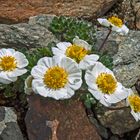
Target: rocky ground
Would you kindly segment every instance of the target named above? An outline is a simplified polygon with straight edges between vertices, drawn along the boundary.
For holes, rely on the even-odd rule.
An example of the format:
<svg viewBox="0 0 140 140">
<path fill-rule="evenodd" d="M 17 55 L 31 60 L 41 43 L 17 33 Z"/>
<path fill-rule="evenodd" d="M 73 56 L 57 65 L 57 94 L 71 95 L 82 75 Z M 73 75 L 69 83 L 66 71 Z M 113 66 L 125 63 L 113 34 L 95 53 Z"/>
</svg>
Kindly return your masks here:
<svg viewBox="0 0 140 140">
<path fill-rule="evenodd" d="M 59 42 L 59 41 L 52 32 L 50 32 L 48 28 L 53 16 L 42 15 L 29 18 L 30 16 L 37 15 L 41 13 L 48 13 L 50 14 L 75 16 L 80 18 L 84 18 L 94 22 L 96 17 L 100 17 L 104 15 L 106 17 L 115 14 L 122 18 L 129 28 L 134 29 L 127 36 L 123 37 L 113 33 L 106 44 L 109 49 L 109 53 L 113 56 L 114 70 L 115 74 L 120 82 L 127 87 L 131 87 L 135 89 L 134 85 L 140 74 L 140 68 L 139 64 L 140 58 L 139 51 L 140 53 L 140 39 L 139 41 L 140 31 L 135 31 L 140 29 L 140 9 L 139 11 L 140 2 L 136 0 L 117 0 L 111 0 L 103 1 L 99 0 L 93 3 L 93 0 L 88 1 L 84 0 L 80 1 L 77 0 L 73 5 L 73 1 L 61 1 L 57 0 L 55 4 L 52 1 L 38 0 L 23 2 L 21 0 L 7 1 L 2 0 L 0 7 L 0 30 L 0 47 L 12 47 L 17 48 L 24 47 L 29 48 L 46 47 L 48 43 L 53 42 Z M 36 97 L 32 96 L 28 98 L 29 105 L 27 104 L 21 104 L 18 98 L 14 100 L 10 99 L 6 99 L 1 94 L 0 101 L 1 106 L 9 106 L 13 108 L 5 107 L 0 107 L 0 139 L 5 140 L 44 140 L 49 139 L 53 136 L 54 140 L 60 139 L 61 140 L 65 137 L 66 140 L 86 140 L 84 139 L 93 140 L 98 140 L 102 139 L 109 140 L 139 140 L 138 132 L 140 127 L 140 122 L 136 123 L 130 113 L 130 109 L 126 108 L 109 110 L 99 107 L 95 109 L 84 111 L 84 107 L 78 99 L 70 101 L 70 105 L 66 103 L 66 108 L 64 108 L 65 102 L 57 104 L 55 101 L 45 100 L 40 97 Z M 96 46 L 99 46 L 100 42 L 102 42 L 108 31 L 98 27 L 97 36 L 97 41 Z M 57 114 L 57 110 L 53 110 L 46 112 L 52 107 L 56 108 L 59 110 L 63 110 Z M 26 118 L 26 125 L 25 127 L 24 119 L 26 114 L 27 108 L 29 109 Z M 60 126 L 57 131 L 57 136 L 53 133 L 58 126 L 58 122 Z M 67 130 L 71 132 L 69 136 L 62 133 Z M 78 106 L 80 111 L 73 110 L 74 106 Z M 123 106 L 123 102 L 114 107 L 115 108 Z M 74 120 L 70 114 L 74 114 L 75 118 Z M 64 124 L 67 119 L 68 124 Z M 89 121 L 86 116 L 87 114 L 89 118 Z M 56 118 L 51 114 L 55 114 Z M 85 124 L 87 127 L 83 127 Z M 83 136 L 82 134 L 86 132 Z M 68 108 L 70 108 L 68 112 Z M 60 116 L 64 115 L 64 117 Z M 13 25 L 6 25 L 11 24 Z"/>
</svg>

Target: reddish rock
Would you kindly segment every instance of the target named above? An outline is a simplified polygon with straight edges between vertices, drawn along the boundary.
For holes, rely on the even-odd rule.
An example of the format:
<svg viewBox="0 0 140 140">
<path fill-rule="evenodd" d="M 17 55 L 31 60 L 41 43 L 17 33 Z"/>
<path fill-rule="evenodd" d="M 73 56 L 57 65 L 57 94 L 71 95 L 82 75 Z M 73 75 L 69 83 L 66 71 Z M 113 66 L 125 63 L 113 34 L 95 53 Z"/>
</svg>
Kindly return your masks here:
<svg viewBox="0 0 140 140">
<path fill-rule="evenodd" d="M 61 15 L 76 16 L 80 17 L 91 18 L 91 19 L 98 16 L 101 16 L 107 12 L 117 0 L 24 0 L 26 1 L 20 0 L 1 0 L 0 9 L 0 22 L 6 23 L 10 22 L 19 22 L 27 20 L 30 16 L 32 16 L 40 14 L 52 14 Z"/>
<path fill-rule="evenodd" d="M 26 120 L 25 118 L 29 140 L 50 140 L 48 139 L 55 140 L 101 140 L 100 136 L 97 134 L 96 129 L 89 121 L 85 112 L 85 109 L 80 101 L 74 97 L 75 98 L 69 99 L 71 100 L 58 101 L 51 99 L 41 97 L 37 95 L 33 95 L 29 97 L 29 109 L 27 113 Z"/>
</svg>

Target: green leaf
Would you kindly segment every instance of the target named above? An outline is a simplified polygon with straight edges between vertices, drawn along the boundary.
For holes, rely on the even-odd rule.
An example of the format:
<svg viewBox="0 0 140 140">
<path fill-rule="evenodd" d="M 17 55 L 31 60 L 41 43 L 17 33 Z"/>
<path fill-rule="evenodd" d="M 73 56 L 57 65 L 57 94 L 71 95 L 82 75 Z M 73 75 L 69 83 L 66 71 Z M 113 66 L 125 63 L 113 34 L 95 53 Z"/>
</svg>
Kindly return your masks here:
<svg viewBox="0 0 140 140">
<path fill-rule="evenodd" d="M 50 25 L 49 29 L 55 34 L 58 39 L 61 39 L 61 41 L 67 41 L 72 42 L 72 41 L 75 36 L 79 36 L 79 38 L 84 40 L 91 44 L 92 45 L 94 45 L 96 41 L 96 35 L 95 30 L 93 25 L 88 23 L 83 20 L 79 20 L 75 18 L 66 17 L 62 16 L 58 17 L 56 17 L 53 19 L 51 24 Z"/>
<path fill-rule="evenodd" d="M 113 58 L 110 56 L 106 54 L 107 55 L 102 55 L 99 60 L 99 61 L 105 65 L 105 66 L 111 70 L 113 70 Z"/>
</svg>

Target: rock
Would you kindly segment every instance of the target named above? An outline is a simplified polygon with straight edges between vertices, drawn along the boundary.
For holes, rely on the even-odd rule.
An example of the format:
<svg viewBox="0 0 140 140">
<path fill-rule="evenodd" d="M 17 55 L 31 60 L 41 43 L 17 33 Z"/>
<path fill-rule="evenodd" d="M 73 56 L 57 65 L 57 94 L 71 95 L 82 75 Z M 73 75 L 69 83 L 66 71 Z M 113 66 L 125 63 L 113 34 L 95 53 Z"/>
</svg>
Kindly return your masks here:
<svg viewBox="0 0 140 140">
<path fill-rule="evenodd" d="M 113 136 L 115 135 L 111 136 L 112 137 L 108 140 L 119 140 L 121 139 L 117 137 L 119 136 Z"/>
<path fill-rule="evenodd" d="M 130 0 L 132 1 L 128 0 L 124 0 L 123 4 L 125 8 L 125 11 L 127 8 L 127 14 L 125 16 L 125 20 L 129 22 L 130 28 L 132 25 L 132 20 L 134 23 L 133 28 L 136 29 L 140 29 L 140 1 L 138 0 Z"/>
<path fill-rule="evenodd" d="M 23 23 L 19 24 L 11 25 L 0 24 L 0 47 L 16 47 L 14 48 L 25 47 L 29 48 L 36 47 L 46 47 L 49 43 L 53 42 L 57 42 L 57 40 L 53 34 L 49 31 L 48 30 L 46 26 L 45 28 L 42 24 L 44 24 L 45 26 L 46 22 L 43 21 L 39 23 L 43 23 L 41 24 L 40 24 L 38 23 L 41 20 L 49 21 L 47 20 L 49 17 L 49 16 L 39 16 L 38 18 L 36 17 L 38 19 L 37 22 L 34 22 L 33 21 L 34 18 L 31 18 L 31 22 L 30 20 L 28 25 L 28 23 Z"/>
<path fill-rule="evenodd" d="M 0 9 L 0 22 L 3 23 L 11 23 L 11 22 L 15 23 L 23 21 L 25 21 L 31 16 L 37 15 L 40 14 L 48 14 L 63 15 L 81 17 L 88 18 L 92 19 L 99 16 L 103 16 L 117 1 L 117 0 L 74 0 L 54 0 L 56 1 L 48 0 L 47 1 L 41 0 L 30 0 L 26 1 L 18 0 L 5 0 L 7 1 L 2 0 L 1 2 Z"/>
<path fill-rule="evenodd" d="M 114 56 L 118 51 L 118 47 L 120 43 L 124 40 L 125 40 L 126 37 L 124 36 L 122 36 L 115 32 L 112 32 L 109 36 L 109 37 L 104 45 L 104 46 L 101 51 L 104 52 L 108 52 L 106 53 L 112 56 Z M 99 48 L 102 44 L 107 35 L 109 31 L 108 29 L 104 28 L 98 28 L 97 34 L 96 37 L 97 37 L 97 41 L 95 45 L 95 46 L 98 50 Z"/>
<path fill-rule="evenodd" d="M 0 140 L 24 140 L 23 136 L 22 135 L 21 131 L 17 123 L 17 117 L 15 113 L 12 108 L 6 107 L 0 107 Z"/>
<path fill-rule="evenodd" d="M 92 110 L 90 109 L 85 109 L 87 110 L 87 114 L 90 121 L 96 128 L 99 135 L 103 138 L 108 139 L 109 137 L 108 131 L 107 128 L 106 128 L 100 124 L 96 118 L 95 119 L 95 115 L 94 115 Z"/>
<path fill-rule="evenodd" d="M 128 27 L 133 30 L 139 30 L 140 28 L 140 1 L 138 0 L 120 0 L 115 4 L 114 5 L 107 13 L 106 16 L 109 17 L 113 15 L 115 15 L 121 18 Z"/>
<path fill-rule="evenodd" d="M 111 41 L 115 41 L 116 42 L 116 46 L 118 49 L 114 54 L 113 58 L 114 68 L 113 70 L 115 75 L 119 82 L 121 82 L 124 86 L 128 88 L 132 87 L 134 88 L 135 83 L 140 76 L 140 41 L 139 37 L 140 35 L 140 31 L 130 31 L 128 35 L 123 37 L 119 36 L 118 37 L 114 34 L 111 35 L 108 42 L 110 45 L 111 47 L 112 43 Z M 97 105 L 96 112 L 97 117 L 100 123 L 107 128 L 109 128 L 113 134 L 123 135 L 124 133 L 132 131 L 140 127 L 140 121 L 138 122 L 136 122 L 130 112 L 130 108 L 126 108 L 124 107 L 125 105 L 123 101 L 118 104 L 112 109 L 109 109 L 102 106 L 101 107 Z M 118 109 L 116 108 L 121 107 L 123 108 Z M 100 39 L 101 37 L 97 38 Z"/>
<path fill-rule="evenodd" d="M 107 128 L 111 128 L 110 129 L 113 134 L 116 134 L 121 135 L 127 132 L 129 132 L 136 129 L 140 127 L 140 122 L 136 122 L 132 115 L 130 113 L 130 108 L 116 109 L 117 110 L 105 109 L 103 111 L 103 107 L 102 109 L 102 113 L 97 112 L 97 117 L 101 124 Z"/>
<path fill-rule="evenodd" d="M 114 72 L 117 78 L 124 86 L 129 87 L 133 87 L 140 75 L 140 42 L 139 35 L 140 37 L 140 31 L 130 31 L 129 35 L 126 37 L 124 41 L 122 41 L 118 47 L 119 49 L 117 53 L 114 57 Z"/>
<path fill-rule="evenodd" d="M 52 140 L 87 140 L 85 139 L 92 140 L 101 140 L 100 136 L 97 133 L 95 128 L 89 121 L 87 116 L 85 112 L 85 109 L 82 104 L 76 97 L 71 98 L 73 99 L 58 101 L 48 98 L 44 98 L 38 95 L 33 95 L 29 97 L 29 109 L 25 120 L 27 128 L 29 139 L 30 140 L 47 140 L 52 138 Z"/>
<path fill-rule="evenodd" d="M 36 24 L 44 27 L 48 29 L 54 17 L 57 17 L 54 15 L 48 15 L 42 14 L 40 15 L 34 16 L 29 18 L 29 24 L 32 25 L 36 25 Z"/>
</svg>

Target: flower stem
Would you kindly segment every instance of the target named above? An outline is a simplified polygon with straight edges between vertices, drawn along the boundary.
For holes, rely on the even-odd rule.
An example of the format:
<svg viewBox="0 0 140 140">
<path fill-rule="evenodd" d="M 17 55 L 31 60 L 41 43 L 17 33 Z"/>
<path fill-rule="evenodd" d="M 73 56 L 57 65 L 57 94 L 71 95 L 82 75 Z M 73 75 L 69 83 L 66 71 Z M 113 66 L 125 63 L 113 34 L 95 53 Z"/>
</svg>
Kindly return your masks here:
<svg viewBox="0 0 140 140">
<path fill-rule="evenodd" d="M 101 51 L 105 44 L 108 38 L 112 31 L 110 28 L 109 31 L 106 37 L 100 47 L 98 51 Z"/>
</svg>

